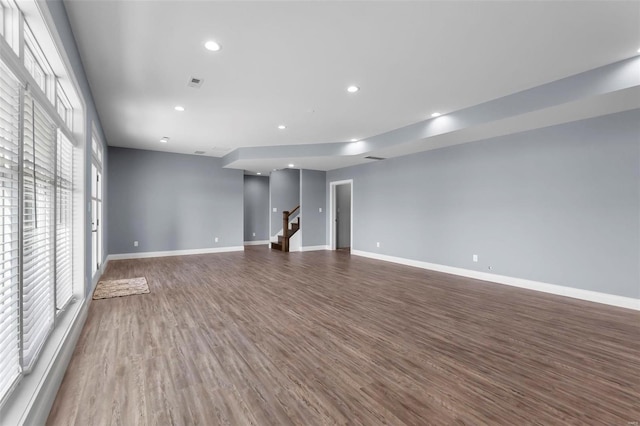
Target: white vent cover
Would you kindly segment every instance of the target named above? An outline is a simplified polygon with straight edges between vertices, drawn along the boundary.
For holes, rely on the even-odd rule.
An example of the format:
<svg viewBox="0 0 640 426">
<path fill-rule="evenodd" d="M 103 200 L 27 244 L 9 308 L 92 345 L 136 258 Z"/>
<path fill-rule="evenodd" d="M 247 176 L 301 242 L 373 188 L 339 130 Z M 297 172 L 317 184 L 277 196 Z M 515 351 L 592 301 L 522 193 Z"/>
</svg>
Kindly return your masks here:
<svg viewBox="0 0 640 426">
<path fill-rule="evenodd" d="M 202 78 L 192 77 L 191 77 L 188 83 L 188 85 L 189 87 L 200 88 L 202 85 L 204 81 Z"/>
</svg>

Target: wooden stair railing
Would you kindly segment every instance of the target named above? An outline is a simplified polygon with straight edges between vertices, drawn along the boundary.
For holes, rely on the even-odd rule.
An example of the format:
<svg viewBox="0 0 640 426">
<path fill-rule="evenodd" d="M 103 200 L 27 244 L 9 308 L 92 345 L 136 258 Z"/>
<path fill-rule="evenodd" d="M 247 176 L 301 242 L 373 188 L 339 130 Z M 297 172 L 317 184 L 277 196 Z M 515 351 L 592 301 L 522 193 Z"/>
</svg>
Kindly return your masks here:
<svg viewBox="0 0 640 426">
<path fill-rule="evenodd" d="M 289 224 L 290 218 L 300 207 L 298 204 L 293 210 L 289 211 L 283 211 L 283 235 L 278 235 L 278 243 L 271 243 L 272 249 L 276 249 L 281 250 L 284 252 L 289 252 L 290 246 L 289 241 L 292 236 L 300 229 L 300 216 L 297 217 L 297 222 L 291 222 L 291 229 L 289 229 Z"/>
</svg>

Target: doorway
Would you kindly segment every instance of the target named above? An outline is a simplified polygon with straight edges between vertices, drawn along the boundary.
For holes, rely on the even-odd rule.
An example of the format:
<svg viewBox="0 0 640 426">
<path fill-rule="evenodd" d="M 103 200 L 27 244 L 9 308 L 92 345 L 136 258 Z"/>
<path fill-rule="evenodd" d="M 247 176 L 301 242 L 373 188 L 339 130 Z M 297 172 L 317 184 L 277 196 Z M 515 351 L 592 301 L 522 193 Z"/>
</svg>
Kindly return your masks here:
<svg viewBox="0 0 640 426">
<path fill-rule="evenodd" d="M 330 244 L 331 250 L 346 250 L 350 251 L 353 243 L 353 180 L 347 180 L 343 181 L 330 182 Z"/>
<path fill-rule="evenodd" d="M 102 146 L 96 136 L 94 131 L 92 138 L 92 153 L 91 176 L 91 220 L 92 246 L 91 250 L 92 256 L 92 279 L 96 279 L 96 274 L 100 271 L 103 256 L 102 249 L 103 245 L 102 222 L 102 201 L 103 197 L 102 174 L 102 163 L 103 157 Z"/>
</svg>

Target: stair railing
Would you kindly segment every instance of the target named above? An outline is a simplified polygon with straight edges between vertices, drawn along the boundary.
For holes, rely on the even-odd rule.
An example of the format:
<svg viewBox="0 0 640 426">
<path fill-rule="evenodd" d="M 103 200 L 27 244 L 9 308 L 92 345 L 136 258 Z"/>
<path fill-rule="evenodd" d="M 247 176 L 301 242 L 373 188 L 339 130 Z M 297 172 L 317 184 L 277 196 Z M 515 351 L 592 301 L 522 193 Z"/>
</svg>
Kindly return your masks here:
<svg viewBox="0 0 640 426">
<path fill-rule="evenodd" d="M 289 252 L 289 224 L 290 216 L 294 214 L 300 207 L 298 204 L 293 210 L 289 211 L 283 211 L 283 233 L 282 250 L 285 252 Z M 298 218 L 298 226 L 299 224 L 299 216 Z"/>
</svg>

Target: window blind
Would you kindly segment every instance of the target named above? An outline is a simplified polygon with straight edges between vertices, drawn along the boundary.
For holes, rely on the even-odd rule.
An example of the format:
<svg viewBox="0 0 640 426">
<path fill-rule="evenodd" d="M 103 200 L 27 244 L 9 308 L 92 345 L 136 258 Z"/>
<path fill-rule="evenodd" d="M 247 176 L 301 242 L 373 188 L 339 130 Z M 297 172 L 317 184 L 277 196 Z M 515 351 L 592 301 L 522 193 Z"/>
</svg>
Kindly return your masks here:
<svg viewBox="0 0 640 426">
<path fill-rule="evenodd" d="M 56 132 L 52 121 L 28 92 L 25 95 L 23 119 L 24 123 L 23 151 L 23 250 L 22 349 L 22 366 L 26 371 L 30 371 L 44 342 L 54 325 L 54 252 L 53 235 L 54 179 Z"/>
<path fill-rule="evenodd" d="M 20 375 L 19 334 L 19 292 L 20 288 L 19 269 L 19 145 L 20 83 L 1 61 L 0 63 L 0 245 L 2 249 L 0 260 L 0 401 L 6 396 Z"/>
<path fill-rule="evenodd" d="M 58 131 L 56 174 L 56 308 L 61 311 L 73 296 L 72 268 L 72 190 L 73 168 L 73 146 L 69 139 L 60 131 Z"/>
</svg>

